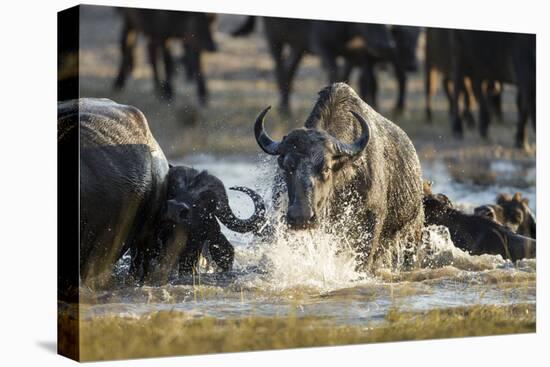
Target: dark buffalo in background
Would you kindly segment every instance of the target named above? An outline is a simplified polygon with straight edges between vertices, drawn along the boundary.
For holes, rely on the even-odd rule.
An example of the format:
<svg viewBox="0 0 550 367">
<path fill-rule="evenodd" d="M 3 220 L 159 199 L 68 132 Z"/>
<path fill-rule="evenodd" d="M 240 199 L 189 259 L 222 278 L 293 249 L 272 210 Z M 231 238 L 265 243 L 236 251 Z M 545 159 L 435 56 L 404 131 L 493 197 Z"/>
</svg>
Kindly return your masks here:
<svg viewBox="0 0 550 367">
<path fill-rule="evenodd" d="M 406 67 L 411 67 L 412 63 L 398 61 L 392 34 L 385 25 L 329 21 L 283 18 L 263 17 L 264 29 L 266 39 L 271 55 L 275 62 L 275 69 L 276 79 L 280 94 L 280 109 L 284 112 L 290 111 L 289 101 L 294 77 L 302 57 L 306 54 L 314 54 L 320 57 L 322 65 L 327 73 L 327 79 L 329 83 L 348 80 L 353 67 L 360 67 L 360 93 L 363 98 L 374 101 L 376 82 L 373 69 L 375 63 L 384 60 L 391 61 L 400 70 Z M 245 36 L 253 31 L 256 18 L 251 16 L 236 30 L 232 34 L 236 36 Z M 396 31 L 401 46 L 409 40 L 404 31 Z M 338 58 L 344 58 L 344 65 L 338 65 Z M 402 52 L 407 54 L 408 50 L 404 46 Z M 400 87 L 405 84 L 399 82 Z M 397 105 L 404 105 L 398 101 Z"/>
<path fill-rule="evenodd" d="M 208 93 L 202 67 L 201 54 L 205 51 L 215 51 L 216 47 L 212 35 L 212 26 L 215 20 L 215 15 L 206 13 L 143 9 L 119 8 L 119 12 L 123 19 L 123 26 L 120 38 L 121 61 L 117 78 L 114 83 L 114 88 L 118 90 L 123 88 L 126 80 L 134 65 L 134 52 L 137 42 L 137 36 L 141 34 L 147 39 L 147 54 L 152 68 L 155 87 L 156 92 L 163 98 L 170 100 L 174 93 L 172 82 L 175 66 L 168 44 L 169 40 L 175 39 L 180 42 L 184 50 L 182 62 L 188 79 L 193 79 L 196 84 L 199 101 L 202 105 L 206 105 L 208 100 Z M 160 75 L 160 65 L 164 70 L 164 80 Z"/>
<path fill-rule="evenodd" d="M 264 152 L 278 157 L 277 189 L 287 193 L 288 203 L 286 211 L 286 220 L 290 228 L 297 229 L 325 227 L 329 229 L 337 228 L 355 247 L 362 267 L 372 270 L 375 264 L 396 265 L 396 247 L 405 241 L 414 247 L 420 239 L 424 217 L 422 205 L 422 184 L 419 161 L 414 147 L 407 136 L 399 127 L 380 115 L 358 97 L 353 89 L 343 83 L 337 83 L 323 89 L 303 128 L 294 129 L 279 142 L 270 138 L 264 129 L 264 118 L 269 109 L 264 110 L 255 121 L 255 134 L 257 142 Z M 274 195 L 276 199 L 286 195 Z"/>
<path fill-rule="evenodd" d="M 520 193 L 516 192 L 513 196 L 508 194 L 502 193 L 497 196 L 496 200 L 496 204 L 489 204 L 480 206 L 474 209 L 474 214 L 486 217 L 508 228 L 518 234 L 536 239 L 536 220 L 534 215 L 528 205 L 529 202 L 527 198 L 522 198 Z"/>
<path fill-rule="evenodd" d="M 479 105 L 479 127 L 480 135 L 487 139 L 490 119 L 490 109 L 486 94 L 483 90 L 483 82 L 498 81 L 505 84 L 514 84 L 517 88 L 518 122 L 515 141 L 517 147 L 524 149 L 527 145 L 527 122 L 530 117 L 535 128 L 536 84 L 536 52 L 535 35 L 515 33 L 460 30 L 452 30 L 451 52 L 453 64 L 453 84 L 458 85 L 466 76 L 471 80 L 473 93 Z M 458 136 L 463 136 L 462 120 L 458 111 L 458 94 L 453 94 L 451 108 L 453 133 Z"/>
<path fill-rule="evenodd" d="M 238 219 L 229 208 L 223 183 L 205 172 L 201 173 L 187 167 L 170 166 L 162 150 L 150 132 L 145 116 L 135 107 L 118 104 L 108 99 L 86 99 L 63 102 L 58 105 L 60 127 L 66 126 L 70 122 L 80 130 L 80 271 L 82 283 L 92 288 L 104 288 L 110 281 L 114 265 L 126 251 L 130 250 L 131 260 L 130 273 L 136 280 L 151 283 L 165 282 L 180 260 L 194 255 L 191 250 L 205 246 L 222 270 L 229 270 L 232 265 L 232 247 L 221 233 L 215 218 L 220 219 L 229 229 L 240 232 L 250 232 L 262 224 L 264 209 L 262 199 L 249 188 L 234 188 L 252 196 L 256 209 L 253 216 L 247 220 Z M 193 266 L 197 262 L 185 260 Z M 201 232 L 206 237 L 201 237 L 196 234 Z"/>
<path fill-rule="evenodd" d="M 264 25 L 265 36 L 270 53 L 275 63 L 275 76 L 280 95 L 279 108 L 284 113 L 290 112 L 290 105 L 289 101 L 294 77 L 301 60 L 306 53 L 312 53 L 310 38 L 313 20 L 285 18 L 262 17 Z M 254 29 L 258 17 L 249 16 L 246 20 L 239 28 L 232 32 L 232 36 L 239 37 L 249 35 Z"/>
<path fill-rule="evenodd" d="M 426 225 L 439 225 L 447 227 L 454 245 L 472 255 L 480 255 L 484 254 L 499 255 L 512 261 L 536 257 L 536 240 L 515 233 L 508 228 L 488 218 L 482 216 L 466 214 L 453 207 L 451 201 L 444 194 L 433 194 L 425 189 L 423 201 Z"/>
<path fill-rule="evenodd" d="M 462 97 L 462 117 L 466 122 L 468 127 L 475 127 L 475 119 L 472 113 L 472 108 L 475 101 L 470 81 L 468 77 L 464 77 L 456 89 L 453 83 L 453 57 L 452 53 L 453 29 L 437 28 L 426 28 L 425 35 L 426 39 L 425 46 L 425 58 L 424 62 L 425 78 L 425 106 L 427 121 L 432 122 L 432 114 L 431 101 L 436 89 L 437 78 L 437 74 L 441 75 L 442 86 L 449 104 L 449 114 L 451 114 L 450 107 L 452 103 L 453 93 L 457 90 L 459 98 Z M 489 106 L 495 114 L 498 119 L 502 121 L 502 83 L 491 80 L 487 81 L 483 91 L 488 101 Z"/>
<path fill-rule="evenodd" d="M 441 74 L 442 86 L 449 103 L 449 114 L 452 101 L 452 95 L 456 89 L 459 96 L 462 96 L 463 106 L 462 118 L 467 122 L 468 126 L 475 126 L 475 120 L 471 111 L 471 104 L 474 98 L 471 88 L 466 82 L 465 77 L 455 88 L 452 78 L 453 68 L 452 51 L 452 34 L 453 30 L 441 28 L 427 28 L 425 33 L 426 37 L 425 46 L 425 58 L 424 62 L 425 74 L 425 106 L 427 121 L 432 121 L 432 112 L 431 103 L 432 97 L 435 91 L 437 79 L 436 73 Z"/>
<path fill-rule="evenodd" d="M 398 84 L 398 98 L 394 110 L 398 114 L 404 113 L 405 108 L 406 89 L 407 77 L 407 73 L 418 71 L 417 47 L 418 41 L 421 31 L 420 27 L 393 25 L 391 31 L 396 47 L 395 59 L 386 60 L 393 64 L 395 74 Z"/>
<path fill-rule="evenodd" d="M 418 40 L 420 33 L 420 27 L 393 25 L 388 28 L 384 25 L 370 25 L 370 32 L 365 34 L 365 39 L 368 41 L 373 38 L 380 40 L 384 39 L 383 32 L 390 32 L 393 49 L 388 52 L 366 52 L 367 61 L 362 73 L 360 81 L 360 85 L 363 90 L 361 94 L 370 105 L 376 108 L 377 104 L 377 98 L 378 84 L 375 72 L 375 66 L 388 64 L 392 65 L 398 86 L 398 96 L 393 110 L 396 115 L 402 114 L 405 109 L 407 73 L 418 71 L 418 62 L 416 54 Z M 363 28 L 368 25 L 362 25 Z M 376 26 L 377 30 L 372 28 Z M 374 37 L 370 36 L 374 33 Z M 381 49 L 380 45 L 377 49 Z"/>
<path fill-rule="evenodd" d="M 356 67 L 360 70 L 359 83 L 359 89 L 361 97 L 372 106 L 376 106 L 376 79 L 374 75 L 374 65 L 377 60 L 384 59 L 396 60 L 395 44 L 392 39 L 389 29 L 383 24 L 370 24 L 343 22 L 313 21 L 310 39 L 313 51 L 321 58 L 322 65 L 328 75 L 329 84 L 341 81 L 348 81 L 352 68 Z M 344 62 L 343 69 L 338 65 L 338 58 L 342 58 Z"/>
</svg>

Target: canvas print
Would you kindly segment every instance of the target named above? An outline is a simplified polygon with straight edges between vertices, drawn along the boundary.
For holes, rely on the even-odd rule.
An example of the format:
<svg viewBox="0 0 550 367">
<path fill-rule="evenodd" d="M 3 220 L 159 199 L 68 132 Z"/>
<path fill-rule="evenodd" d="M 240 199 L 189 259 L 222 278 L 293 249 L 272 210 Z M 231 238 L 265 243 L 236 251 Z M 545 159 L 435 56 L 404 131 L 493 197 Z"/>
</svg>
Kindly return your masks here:
<svg viewBox="0 0 550 367">
<path fill-rule="evenodd" d="M 536 332 L 536 34 L 321 20 L 81 5 L 58 13 L 58 353 L 82 361 L 262 350 Z"/>
</svg>

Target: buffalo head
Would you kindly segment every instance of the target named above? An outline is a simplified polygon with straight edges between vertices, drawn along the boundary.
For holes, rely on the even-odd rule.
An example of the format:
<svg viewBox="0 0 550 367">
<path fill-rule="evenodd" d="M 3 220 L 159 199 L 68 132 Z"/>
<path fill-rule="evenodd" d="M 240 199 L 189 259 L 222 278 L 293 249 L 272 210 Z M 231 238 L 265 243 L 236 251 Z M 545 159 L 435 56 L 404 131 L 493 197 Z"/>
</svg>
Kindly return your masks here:
<svg viewBox="0 0 550 367">
<path fill-rule="evenodd" d="M 252 190 L 245 187 L 232 187 L 231 190 L 244 192 L 251 197 L 255 207 L 255 213 L 248 219 L 241 219 L 236 217 L 229 206 L 228 199 L 223 183 L 217 178 L 204 171 L 200 172 L 184 166 L 177 167 L 171 166 L 169 174 L 168 197 L 163 214 L 163 219 L 177 223 L 189 225 L 194 227 L 216 217 L 231 230 L 242 233 L 249 232 L 259 228 L 265 220 L 265 207 L 262 198 Z"/>
<path fill-rule="evenodd" d="M 536 238 L 536 221 L 534 215 L 529 207 L 527 198 L 522 198 L 520 193 L 516 192 L 513 196 L 503 193 L 499 194 L 496 200 L 497 204 L 489 204 L 480 206 L 474 209 L 474 214 L 486 217 L 506 227 L 516 233 L 529 237 Z"/>
<path fill-rule="evenodd" d="M 362 135 L 350 144 L 344 143 L 333 136 L 322 130 L 306 128 L 296 129 L 283 138 L 280 143 L 271 139 L 264 129 L 264 118 L 270 108 L 269 106 L 258 117 L 255 123 L 255 135 L 258 145 L 268 154 L 278 156 L 278 164 L 288 191 L 288 208 L 286 216 L 287 222 L 290 227 L 296 229 L 302 229 L 312 227 L 316 225 L 320 216 L 324 214 L 327 208 L 327 201 L 343 169 L 361 156 L 369 141 L 370 130 L 366 121 L 362 116 L 350 110 L 350 112 L 362 127 Z"/>
</svg>

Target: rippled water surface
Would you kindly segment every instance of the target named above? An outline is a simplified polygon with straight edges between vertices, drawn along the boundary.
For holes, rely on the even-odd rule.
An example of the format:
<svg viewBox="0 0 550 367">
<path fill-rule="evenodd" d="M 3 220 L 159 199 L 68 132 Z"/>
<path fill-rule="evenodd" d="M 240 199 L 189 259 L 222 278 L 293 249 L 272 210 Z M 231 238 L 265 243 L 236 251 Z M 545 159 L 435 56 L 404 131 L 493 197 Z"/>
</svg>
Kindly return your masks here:
<svg viewBox="0 0 550 367">
<path fill-rule="evenodd" d="M 454 247 L 444 227 L 425 228 L 425 237 L 435 251 L 424 254 L 432 267 L 408 272 L 381 271 L 375 278 L 355 272 L 353 252 L 334 235 L 312 232 L 278 234 L 271 243 L 259 243 L 250 235 L 240 235 L 223 229 L 236 249 L 234 271 L 229 274 L 214 273 L 205 268 L 200 274 L 173 279 L 170 285 L 159 287 L 120 287 L 113 291 L 97 294 L 83 291 L 84 317 L 107 314 L 130 316 L 154 310 L 167 310 L 182 311 L 197 317 L 208 315 L 223 318 L 249 316 L 311 315 L 328 317 L 339 323 L 375 322 L 382 319 L 391 307 L 411 311 L 484 304 L 536 303 L 536 260 L 525 260 L 513 264 L 496 255 L 471 256 Z M 531 206 L 535 212 L 535 168 L 496 161 L 489 165 L 499 179 L 493 185 L 483 186 L 458 181 L 449 174 L 445 162 L 423 162 L 424 178 L 434 181 L 433 192 L 443 192 L 466 211 L 471 211 L 475 206 L 492 202 L 498 193 L 519 191 L 530 200 Z M 207 170 L 222 179 L 227 187 L 243 185 L 253 188 L 269 200 L 272 162 L 260 162 L 254 157 L 231 157 L 193 156 L 180 163 Z M 250 201 L 243 193 L 230 192 L 230 204 L 237 214 L 243 217 L 250 215 L 253 209 Z M 119 263 L 120 272 L 124 270 L 125 259 Z"/>
</svg>

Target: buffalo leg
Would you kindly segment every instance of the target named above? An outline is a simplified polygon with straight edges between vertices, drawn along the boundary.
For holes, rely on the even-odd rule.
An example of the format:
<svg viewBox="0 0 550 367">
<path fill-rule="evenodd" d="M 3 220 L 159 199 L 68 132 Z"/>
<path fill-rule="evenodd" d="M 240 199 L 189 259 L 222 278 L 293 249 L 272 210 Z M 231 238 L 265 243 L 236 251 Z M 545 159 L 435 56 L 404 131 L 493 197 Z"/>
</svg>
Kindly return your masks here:
<svg viewBox="0 0 550 367">
<path fill-rule="evenodd" d="M 405 107 L 406 87 L 407 80 L 405 70 L 396 63 L 394 63 L 394 68 L 396 77 L 398 84 L 398 96 L 396 104 L 394 108 L 394 114 L 401 115 L 404 111 Z"/>
<path fill-rule="evenodd" d="M 232 269 L 234 258 L 234 248 L 224 235 L 218 230 L 215 236 L 211 240 L 209 249 L 213 259 L 216 263 L 224 272 L 228 272 Z"/>
<path fill-rule="evenodd" d="M 479 126 L 480 136 L 484 139 L 488 139 L 488 131 L 490 119 L 490 116 L 488 108 L 488 104 L 482 89 L 482 85 L 481 80 L 472 78 L 472 87 L 474 95 L 475 96 L 479 106 Z"/>
<path fill-rule="evenodd" d="M 362 98 L 370 105 L 374 108 L 376 107 L 377 81 L 374 72 L 374 64 L 368 60 L 364 62 L 361 72 L 360 79 L 360 93 Z"/>
<path fill-rule="evenodd" d="M 463 99 L 463 111 L 462 116 L 466 123 L 468 128 L 472 128 L 475 127 L 475 120 L 471 111 L 472 87 L 464 78 L 458 87 L 458 91 L 459 95 L 462 95 Z"/>
<path fill-rule="evenodd" d="M 349 84 L 350 80 L 351 73 L 353 69 L 353 63 L 346 59 L 344 63 L 344 65 L 341 77 L 341 81 L 345 82 L 345 83 Z"/>
<path fill-rule="evenodd" d="M 363 269 L 364 270 L 372 271 L 375 267 L 375 263 L 379 257 L 381 248 L 380 247 L 380 239 L 382 231 L 382 226 L 378 216 L 371 212 L 367 213 L 367 218 L 362 228 L 367 228 L 367 233 L 371 233 L 370 238 L 363 240 L 360 246 L 357 257 L 358 262 Z"/>
<path fill-rule="evenodd" d="M 452 80 L 448 77 L 444 77 L 442 81 L 442 84 L 444 92 L 448 102 L 449 108 L 449 114 L 452 119 L 452 111 L 453 95 Z"/>
<path fill-rule="evenodd" d="M 462 75 L 459 71 L 459 67 L 456 65 L 454 65 L 453 78 L 452 77 L 453 82 L 454 90 L 451 94 L 450 104 L 451 120 L 451 127 L 453 135 L 457 138 L 463 138 L 463 130 L 462 121 L 459 110 L 459 95 L 457 86 L 463 84 L 463 79 Z"/>
<path fill-rule="evenodd" d="M 186 249 L 181 255 L 179 259 L 179 272 L 180 276 L 183 274 L 189 274 L 197 272 L 197 267 L 199 259 L 200 251 L 199 249 L 194 248 L 192 249 Z"/>
<path fill-rule="evenodd" d="M 517 100 L 518 116 L 518 122 L 516 134 L 516 147 L 522 149 L 526 149 L 528 144 L 527 139 L 527 127 L 528 113 L 523 100 L 522 99 L 521 93 L 518 92 L 516 99 Z"/>
<path fill-rule="evenodd" d="M 288 108 L 289 102 L 290 94 L 292 90 L 293 80 L 300 62 L 303 56 L 303 50 L 299 50 L 292 48 L 288 57 L 287 65 L 285 69 L 284 78 L 282 88 L 283 94 L 285 99 L 285 103 Z"/>
<path fill-rule="evenodd" d="M 196 84 L 196 88 L 199 102 L 202 106 L 206 106 L 208 103 L 208 93 L 204 76 L 202 72 L 202 66 L 201 51 L 194 48 L 190 45 L 184 45 L 185 51 L 185 58 L 187 71 L 194 79 Z"/>
<path fill-rule="evenodd" d="M 125 22 L 121 35 L 120 42 L 121 60 L 118 74 L 115 80 L 113 87 L 116 90 L 121 90 L 124 86 L 127 79 L 128 75 L 132 70 L 134 66 L 134 54 L 133 54 L 136 42 L 136 36 L 135 32 L 131 30 L 130 26 Z"/>
<path fill-rule="evenodd" d="M 276 80 L 280 95 L 280 100 L 279 107 L 281 112 L 285 113 L 289 113 L 289 88 L 285 85 L 287 80 L 286 73 L 285 65 L 283 57 L 283 46 L 280 42 L 272 41 L 268 37 L 268 43 L 270 48 L 270 52 L 273 59 L 275 63 L 275 74 Z"/>
<path fill-rule="evenodd" d="M 120 258 L 122 249 L 130 231 L 132 221 L 136 214 L 139 201 L 133 198 L 128 198 L 126 206 L 120 209 L 117 220 L 113 222 L 106 220 L 102 226 L 98 226 L 103 230 L 94 230 L 92 242 L 93 246 L 89 253 L 85 262 L 81 262 L 81 278 L 83 283 L 93 289 L 98 289 L 105 288 L 111 278 L 115 263 Z"/>
<path fill-rule="evenodd" d="M 501 86 L 499 82 L 492 80 L 487 83 L 486 88 L 486 93 L 489 106 L 491 110 L 494 114 L 499 122 L 502 122 L 503 117 L 502 114 L 502 95 Z"/>
<path fill-rule="evenodd" d="M 436 74 L 435 76 L 436 71 L 432 69 L 428 62 L 426 63 L 425 70 L 425 110 L 426 114 L 427 122 L 432 122 L 432 109 L 431 102 L 435 87 L 436 79 Z"/>
<path fill-rule="evenodd" d="M 162 90 L 161 83 L 159 75 L 158 66 L 158 43 L 156 40 L 150 39 L 147 44 L 147 48 L 149 61 L 151 65 L 153 76 L 154 87 L 156 92 L 162 97 Z"/>
<path fill-rule="evenodd" d="M 171 235 L 161 248 L 159 252 L 157 265 L 155 269 L 147 269 L 148 271 L 145 278 L 146 284 L 165 284 L 169 279 L 170 275 L 174 269 L 182 253 L 186 248 L 188 237 L 188 233 L 182 226 L 176 225 L 173 229 Z"/>
<path fill-rule="evenodd" d="M 339 74 L 338 65 L 336 60 L 336 56 L 329 50 L 325 49 L 325 47 L 321 45 L 320 48 L 320 55 L 322 66 L 326 70 L 328 78 L 328 82 L 331 84 L 339 81 Z"/>
<path fill-rule="evenodd" d="M 532 68 L 520 67 L 518 66 L 526 63 L 520 63 L 518 59 L 518 64 L 516 67 L 516 72 L 518 81 L 517 88 L 517 105 L 519 113 L 519 117 L 516 136 L 516 147 L 524 149 L 528 148 L 527 133 L 527 121 L 530 117 L 535 131 L 536 131 L 536 79 L 534 73 L 534 64 L 532 64 Z M 529 54 L 521 54 L 523 58 L 528 58 L 523 60 L 528 64 L 533 61 Z"/>
<path fill-rule="evenodd" d="M 173 59 L 166 41 L 162 44 L 162 52 L 164 64 L 165 75 L 165 79 L 163 83 L 161 83 L 161 97 L 166 100 L 171 101 L 173 97 L 173 90 L 172 83 L 174 71 L 174 66 Z"/>
</svg>

